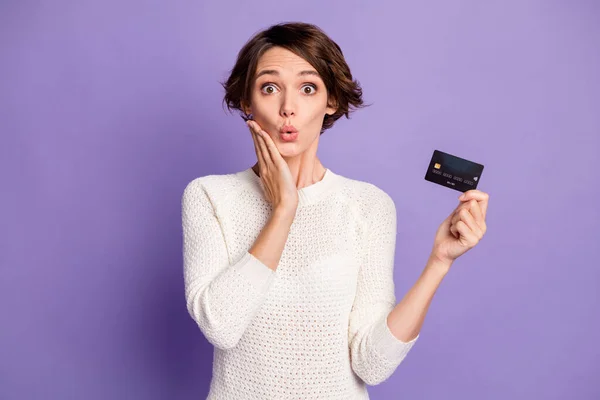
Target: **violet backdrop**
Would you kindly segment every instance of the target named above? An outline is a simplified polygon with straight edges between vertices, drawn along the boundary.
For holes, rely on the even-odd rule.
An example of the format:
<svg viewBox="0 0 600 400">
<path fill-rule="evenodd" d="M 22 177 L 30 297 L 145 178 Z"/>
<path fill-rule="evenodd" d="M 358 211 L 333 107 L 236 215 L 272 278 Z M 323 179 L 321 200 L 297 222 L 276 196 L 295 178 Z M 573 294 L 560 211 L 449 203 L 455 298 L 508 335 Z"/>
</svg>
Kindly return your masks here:
<svg viewBox="0 0 600 400">
<path fill-rule="evenodd" d="M 476 247 L 458 259 L 436 293 L 417 344 L 387 382 L 368 388 L 372 399 L 600 399 L 599 293 L 600 285 L 600 227 L 597 171 L 600 164 L 600 3 L 595 1 L 459 1 L 401 2 L 311 1 L 87 1 L 4 1 L 0 6 L 0 170 L 2 175 L 0 277 L 0 399 L 205 399 L 209 389 L 213 350 L 186 311 L 183 288 L 180 199 L 186 184 L 199 175 L 234 173 L 255 164 L 254 144 L 242 119 L 223 110 L 221 86 L 242 46 L 255 32 L 282 21 L 302 21 L 317 24 L 340 45 L 353 73 L 363 87 L 365 102 L 374 104 L 338 121 L 320 140 L 319 159 L 338 174 L 376 184 L 394 198 L 399 216 L 394 278 L 398 302 L 416 281 L 429 255 L 437 227 L 458 203 L 459 193 L 422 179 L 434 148 L 486 165 L 478 189 L 490 193 L 487 234 Z"/>
</svg>

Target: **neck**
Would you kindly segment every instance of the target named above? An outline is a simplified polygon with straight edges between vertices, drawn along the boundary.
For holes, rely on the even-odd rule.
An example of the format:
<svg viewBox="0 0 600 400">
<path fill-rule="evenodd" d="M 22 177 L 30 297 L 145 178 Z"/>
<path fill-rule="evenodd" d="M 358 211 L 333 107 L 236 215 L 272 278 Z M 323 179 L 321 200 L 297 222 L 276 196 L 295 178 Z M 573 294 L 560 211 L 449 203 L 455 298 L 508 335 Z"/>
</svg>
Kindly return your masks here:
<svg viewBox="0 0 600 400">
<path fill-rule="evenodd" d="M 324 176 L 326 169 L 317 158 L 311 163 L 299 162 L 301 163 L 291 163 L 286 160 L 286 162 L 291 173 L 293 181 L 296 182 L 296 188 L 299 189 L 313 184 L 320 181 Z M 258 161 L 252 168 L 257 175 L 260 176 L 260 169 Z"/>
</svg>

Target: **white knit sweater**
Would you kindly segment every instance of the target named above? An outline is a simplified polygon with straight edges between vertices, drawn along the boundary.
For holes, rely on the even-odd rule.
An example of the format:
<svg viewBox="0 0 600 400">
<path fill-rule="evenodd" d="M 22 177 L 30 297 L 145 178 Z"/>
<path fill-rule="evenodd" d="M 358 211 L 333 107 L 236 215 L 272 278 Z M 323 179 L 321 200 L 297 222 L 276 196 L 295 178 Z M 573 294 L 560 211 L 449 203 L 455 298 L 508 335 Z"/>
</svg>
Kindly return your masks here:
<svg viewBox="0 0 600 400">
<path fill-rule="evenodd" d="M 249 168 L 239 173 L 205 176 L 194 179 L 186 186 L 182 198 L 183 249 L 185 292 L 188 311 L 208 341 L 214 345 L 213 372 L 208 400 L 311 399 L 369 399 L 366 385 L 376 385 L 387 379 L 402 361 L 418 338 L 406 343 L 395 337 L 389 329 L 386 318 L 396 304 L 393 275 L 396 234 L 396 210 L 393 198 L 375 185 L 341 176 L 327 169 L 323 179 L 299 190 L 299 204 L 277 270 L 273 271 L 248 252 L 271 215 L 272 205 L 265 199 L 261 179 Z"/>
</svg>

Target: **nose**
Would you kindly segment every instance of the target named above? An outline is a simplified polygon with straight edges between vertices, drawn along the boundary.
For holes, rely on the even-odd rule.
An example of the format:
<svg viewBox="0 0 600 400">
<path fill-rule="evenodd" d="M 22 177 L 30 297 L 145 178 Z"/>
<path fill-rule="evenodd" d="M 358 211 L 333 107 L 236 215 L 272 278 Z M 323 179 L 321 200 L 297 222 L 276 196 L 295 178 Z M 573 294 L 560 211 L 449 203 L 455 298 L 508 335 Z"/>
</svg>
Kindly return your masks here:
<svg viewBox="0 0 600 400">
<path fill-rule="evenodd" d="M 295 114 L 294 113 L 291 109 L 282 109 L 282 116 L 287 118 L 291 118 L 290 117 Z"/>
<path fill-rule="evenodd" d="M 287 93 L 283 98 L 283 102 L 281 105 L 280 112 L 281 116 L 288 119 L 292 116 L 295 115 L 295 108 L 294 104 L 293 95 L 292 93 Z"/>
</svg>

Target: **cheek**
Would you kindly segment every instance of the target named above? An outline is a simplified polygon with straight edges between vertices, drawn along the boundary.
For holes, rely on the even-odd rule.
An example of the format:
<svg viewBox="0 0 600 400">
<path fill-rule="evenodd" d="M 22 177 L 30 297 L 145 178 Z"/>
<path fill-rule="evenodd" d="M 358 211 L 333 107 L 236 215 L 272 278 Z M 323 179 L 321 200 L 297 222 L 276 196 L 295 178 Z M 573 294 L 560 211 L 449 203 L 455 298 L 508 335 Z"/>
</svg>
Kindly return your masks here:
<svg viewBox="0 0 600 400">
<path fill-rule="evenodd" d="M 321 102 L 313 101 L 305 105 L 304 110 L 304 114 L 307 120 L 311 121 L 311 123 L 315 122 L 320 123 L 323 119 L 326 109 L 325 103 L 321 104 Z"/>
<path fill-rule="evenodd" d="M 254 119 L 263 129 L 268 129 L 271 123 L 269 122 L 273 120 L 273 116 L 276 111 L 272 111 L 272 107 L 265 106 L 264 102 L 255 102 L 252 108 Z"/>
<path fill-rule="evenodd" d="M 259 95 L 256 94 L 252 96 L 252 109 L 255 115 L 263 113 L 266 105 L 264 101 Z"/>
</svg>

